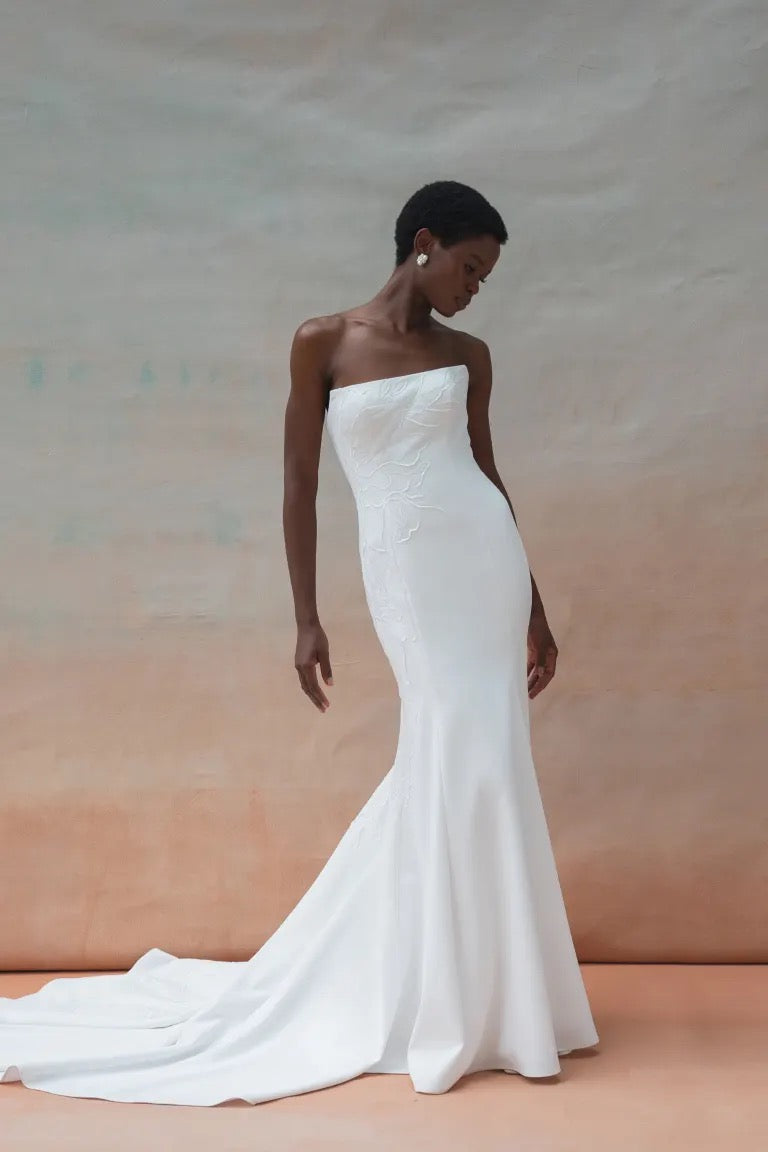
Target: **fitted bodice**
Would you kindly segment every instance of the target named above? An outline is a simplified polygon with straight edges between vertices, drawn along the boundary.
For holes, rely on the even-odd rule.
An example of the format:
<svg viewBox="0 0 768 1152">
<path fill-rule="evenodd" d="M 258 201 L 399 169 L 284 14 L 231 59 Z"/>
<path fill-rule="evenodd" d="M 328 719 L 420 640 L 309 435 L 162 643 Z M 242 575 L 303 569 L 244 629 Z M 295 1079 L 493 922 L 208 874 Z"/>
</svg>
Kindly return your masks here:
<svg viewBox="0 0 768 1152">
<path fill-rule="evenodd" d="M 404 693 L 428 673 L 416 670 L 420 652 L 427 650 L 416 639 L 423 628 L 435 634 L 469 602 L 480 584 L 487 594 L 495 578 L 489 571 L 501 558 L 507 572 L 525 567 L 523 550 L 506 498 L 475 462 L 470 441 L 467 410 L 468 370 L 464 363 L 426 371 L 361 383 L 331 391 L 326 423 L 338 458 L 350 485 L 356 502 L 362 575 L 372 619 Z M 501 591 L 500 605 L 508 593 Z"/>
<path fill-rule="evenodd" d="M 434 488 L 444 467 L 453 471 L 461 463 L 474 465 L 467 426 L 468 369 L 464 363 L 445 367 L 354 384 L 330 392 L 326 424 L 341 466 L 349 482 L 360 512 L 371 505 L 394 499 L 403 500 L 429 489 L 436 495 Z"/>
</svg>

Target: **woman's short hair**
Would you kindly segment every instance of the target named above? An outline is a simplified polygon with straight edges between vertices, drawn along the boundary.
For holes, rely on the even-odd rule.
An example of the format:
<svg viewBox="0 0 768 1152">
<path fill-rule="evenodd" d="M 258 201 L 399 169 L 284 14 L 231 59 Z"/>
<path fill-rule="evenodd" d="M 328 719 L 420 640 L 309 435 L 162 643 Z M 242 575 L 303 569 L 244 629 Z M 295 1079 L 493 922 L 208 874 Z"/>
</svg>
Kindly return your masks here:
<svg viewBox="0 0 768 1152">
<path fill-rule="evenodd" d="M 413 250 L 414 237 L 420 228 L 427 227 L 446 248 L 465 239 L 490 234 L 502 245 L 507 241 L 508 234 L 500 214 L 479 192 L 465 184 L 450 180 L 430 182 L 423 186 L 408 199 L 397 218 L 394 236 L 396 248 L 396 266 L 404 263 Z"/>
</svg>

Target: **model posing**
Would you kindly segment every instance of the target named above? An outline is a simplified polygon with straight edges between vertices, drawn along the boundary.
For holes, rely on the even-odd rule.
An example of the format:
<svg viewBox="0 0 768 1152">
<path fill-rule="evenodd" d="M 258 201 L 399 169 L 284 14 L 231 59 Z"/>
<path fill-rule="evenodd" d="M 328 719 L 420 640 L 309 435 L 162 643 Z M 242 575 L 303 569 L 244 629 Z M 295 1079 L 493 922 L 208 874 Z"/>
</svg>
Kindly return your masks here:
<svg viewBox="0 0 768 1152">
<path fill-rule="evenodd" d="M 480 193 L 455 181 L 425 185 L 408 200 L 396 221 L 396 269 L 371 301 L 337 315 L 308 320 L 296 330 L 291 353 L 291 386 L 285 414 L 284 532 L 298 630 L 295 663 L 302 689 L 321 712 L 330 704 L 316 677 L 332 685 L 329 643 L 319 618 L 315 592 L 317 474 L 323 426 L 328 432 L 355 498 L 364 588 L 374 627 L 397 680 L 401 725 L 394 762 L 339 842 L 320 874 L 267 942 L 248 961 L 231 963 L 180 957 L 152 948 L 125 974 L 55 979 L 28 997 L 0 1000 L 0 1070 L 3 1078 L 60 1095 L 203 1106 L 238 1098 L 254 1103 L 328 1087 L 367 1073 L 404 1073 L 420 1093 L 446 1093 L 464 1074 L 492 1069 L 543 1078 L 560 1072 L 560 1055 L 598 1042 L 568 923 L 531 752 L 528 703 L 554 676 L 557 653 L 506 492 L 494 464 L 488 414 L 492 366 L 485 342 L 438 322 L 467 307 L 491 272 L 508 237 L 502 218 Z"/>
</svg>

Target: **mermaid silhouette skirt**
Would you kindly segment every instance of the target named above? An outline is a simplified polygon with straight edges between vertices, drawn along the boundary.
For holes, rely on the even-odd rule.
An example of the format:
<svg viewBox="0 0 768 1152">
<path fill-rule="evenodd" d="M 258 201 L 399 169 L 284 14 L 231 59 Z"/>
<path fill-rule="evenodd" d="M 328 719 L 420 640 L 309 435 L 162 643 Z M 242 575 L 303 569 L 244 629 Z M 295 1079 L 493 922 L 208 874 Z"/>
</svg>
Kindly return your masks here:
<svg viewBox="0 0 768 1152">
<path fill-rule="evenodd" d="M 208 1107 L 232 1099 L 259 1102 L 316 1090 L 368 1073 L 404 1073 L 419 1093 L 443 1093 L 467 1073 L 494 1068 L 540 1078 L 560 1072 L 560 1055 L 598 1042 L 571 935 L 531 753 L 526 663 L 531 584 L 525 549 L 506 501 L 473 459 L 467 428 L 467 368 L 457 365 L 331 390 L 326 424 L 356 502 L 363 582 L 373 625 L 397 681 L 401 725 L 394 762 L 340 841 L 315 881 L 266 943 L 245 963 L 182 958 L 152 948 L 124 974 L 53 979 L 35 994 L 0 1001 L 0 1071 L 2 1079 L 60 1095 Z"/>
</svg>

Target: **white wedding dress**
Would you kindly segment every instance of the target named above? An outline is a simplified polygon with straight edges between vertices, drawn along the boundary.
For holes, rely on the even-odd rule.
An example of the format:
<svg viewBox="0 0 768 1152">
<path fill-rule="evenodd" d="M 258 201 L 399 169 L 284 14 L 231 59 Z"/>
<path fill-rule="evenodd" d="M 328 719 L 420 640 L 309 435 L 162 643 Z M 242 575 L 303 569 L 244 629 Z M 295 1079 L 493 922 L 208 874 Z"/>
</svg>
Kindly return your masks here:
<svg viewBox="0 0 768 1152">
<path fill-rule="evenodd" d="M 494 1068 L 543 1078 L 561 1071 L 558 1055 L 599 1042 L 571 936 L 531 754 L 526 641 L 531 598 L 529 566 L 517 527 L 504 497 L 473 460 L 467 425 L 467 367 L 456 365 L 330 390 L 326 425 L 356 501 L 363 580 L 374 627 L 396 678 L 400 699 L 400 733 L 394 764 L 346 831 L 316 881 L 253 958 L 240 963 L 177 957 L 152 948 L 127 973 L 55 978 L 34 994 L 0 1001 L 0 1071 L 2 1078 L 55 1094 L 123 1101 L 209 1106 L 235 1098 L 254 1103 L 316 1090 L 368 1073 L 406 1073 L 418 1093 L 445 1093 L 466 1073 Z"/>
</svg>

